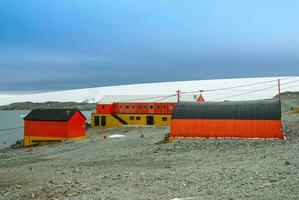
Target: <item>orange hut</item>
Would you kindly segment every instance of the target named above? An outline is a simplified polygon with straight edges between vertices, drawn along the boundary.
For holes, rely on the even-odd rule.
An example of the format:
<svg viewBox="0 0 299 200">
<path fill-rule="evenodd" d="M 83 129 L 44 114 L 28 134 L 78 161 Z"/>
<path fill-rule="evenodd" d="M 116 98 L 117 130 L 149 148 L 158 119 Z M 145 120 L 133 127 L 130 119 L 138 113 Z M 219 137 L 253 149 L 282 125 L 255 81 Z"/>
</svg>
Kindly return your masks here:
<svg viewBox="0 0 299 200">
<path fill-rule="evenodd" d="M 43 144 L 65 140 L 69 139 L 74 140 L 81 139 L 85 139 L 85 123 L 86 119 L 84 115 L 77 109 L 35 109 L 30 112 L 24 119 L 24 145 L 29 146 L 39 144 Z"/>
<path fill-rule="evenodd" d="M 280 101 L 275 99 L 271 100 L 246 101 L 228 102 L 180 102 L 176 105 L 172 116 L 170 137 L 175 138 L 179 137 L 192 138 L 200 137 L 207 138 L 275 138 L 282 139 L 284 138 L 281 127 L 281 114 Z"/>
</svg>

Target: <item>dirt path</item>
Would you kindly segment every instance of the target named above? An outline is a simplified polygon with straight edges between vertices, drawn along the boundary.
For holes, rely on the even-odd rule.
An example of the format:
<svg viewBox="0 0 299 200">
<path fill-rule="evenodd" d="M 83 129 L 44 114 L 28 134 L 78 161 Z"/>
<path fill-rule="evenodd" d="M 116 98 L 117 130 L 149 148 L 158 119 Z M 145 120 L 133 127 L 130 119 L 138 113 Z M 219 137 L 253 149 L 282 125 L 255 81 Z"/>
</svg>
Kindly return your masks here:
<svg viewBox="0 0 299 200">
<path fill-rule="evenodd" d="M 89 139 L 85 141 L 68 142 L 53 145 L 37 147 L 30 153 L 23 149 L 7 150 L 0 153 L 0 199 L 110 199 L 173 199 L 177 198 L 196 199 L 298 199 L 299 180 L 298 175 L 299 165 L 299 139 L 298 134 L 299 120 L 298 115 L 291 115 L 285 114 L 284 119 L 289 137 L 287 141 L 269 140 L 219 140 L 209 139 L 176 141 L 170 144 L 157 144 L 169 132 L 169 128 L 161 128 L 149 127 L 145 128 L 131 127 L 125 127 L 103 131 L 95 130 L 90 130 Z M 126 137 L 118 138 L 109 138 L 108 135 L 122 134 Z M 145 138 L 139 138 L 142 132 Z M 104 134 L 107 138 L 103 139 Z"/>
</svg>

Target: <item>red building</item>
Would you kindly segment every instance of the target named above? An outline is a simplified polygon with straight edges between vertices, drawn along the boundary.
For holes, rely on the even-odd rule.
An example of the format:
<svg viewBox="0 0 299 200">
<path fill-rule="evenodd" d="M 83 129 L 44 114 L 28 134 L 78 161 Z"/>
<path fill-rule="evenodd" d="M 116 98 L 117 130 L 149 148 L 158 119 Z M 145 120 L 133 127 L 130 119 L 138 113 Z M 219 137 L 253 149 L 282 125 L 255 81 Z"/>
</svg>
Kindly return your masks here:
<svg viewBox="0 0 299 200">
<path fill-rule="evenodd" d="M 63 140 L 72 139 L 70 140 L 85 139 L 86 134 L 85 131 L 85 125 L 86 119 L 84 115 L 77 109 L 35 109 L 30 112 L 24 119 L 24 145 L 28 146 L 45 143 L 56 142 Z"/>
</svg>

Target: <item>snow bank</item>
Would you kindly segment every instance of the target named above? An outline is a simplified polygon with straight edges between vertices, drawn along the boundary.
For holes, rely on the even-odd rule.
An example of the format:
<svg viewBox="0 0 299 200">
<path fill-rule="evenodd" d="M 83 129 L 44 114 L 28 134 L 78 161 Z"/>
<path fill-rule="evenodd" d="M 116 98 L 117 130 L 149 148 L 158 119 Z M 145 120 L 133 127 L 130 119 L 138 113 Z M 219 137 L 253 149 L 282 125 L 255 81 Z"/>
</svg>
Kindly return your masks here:
<svg viewBox="0 0 299 200">
<path fill-rule="evenodd" d="M 138 84 L 102 87 L 81 89 L 60 91 L 26 95 L 11 96 L 7 97 L 3 96 L 0 97 L 0 105 L 4 105 L 16 102 L 22 102 L 26 101 L 37 102 L 42 102 L 53 101 L 66 102 L 70 101 L 77 102 L 88 102 L 92 103 L 97 102 L 106 95 L 157 95 L 174 94 L 178 89 L 185 92 L 200 90 L 208 90 L 226 87 L 232 87 L 247 84 L 253 84 L 259 82 L 263 82 L 272 81 L 267 83 L 253 85 L 248 87 L 244 87 L 226 90 L 206 92 L 203 93 L 204 98 L 208 101 L 239 100 L 247 100 L 271 98 L 277 94 L 277 81 L 278 77 L 264 77 L 262 78 L 246 78 L 226 79 L 204 80 L 169 82 Z M 282 91 L 299 91 L 299 82 L 288 83 L 299 79 L 299 77 L 281 77 Z M 263 89 L 264 88 L 268 88 L 257 92 L 253 92 L 251 91 Z M 249 93 L 244 95 L 245 92 Z"/>
</svg>

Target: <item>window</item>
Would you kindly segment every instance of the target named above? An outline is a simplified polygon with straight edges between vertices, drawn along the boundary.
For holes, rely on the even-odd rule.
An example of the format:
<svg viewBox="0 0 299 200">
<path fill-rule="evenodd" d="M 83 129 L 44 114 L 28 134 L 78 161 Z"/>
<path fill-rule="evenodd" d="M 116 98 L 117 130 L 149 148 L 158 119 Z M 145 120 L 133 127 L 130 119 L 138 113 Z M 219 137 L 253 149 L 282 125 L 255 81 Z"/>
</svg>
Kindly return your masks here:
<svg viewBox="0 0 299 200">
<path fill-rule="evenodd" d="M 133 104 L 132 108 L 135 109 L 135 106 Z"/>
<path fill-rule="evenodd" d="M 154 106 L 150 105 L 150 109 L 153 109 L 153 107 Z"/>
<path fill-rule="evenodd" d="M 126 105 L 126 108 L 129 109 L 129 105 Z"/>
<path fill-rule="evenodd" d="M 166 106 L 164 104 L 163 108 L 166 109 Z"/>
<path fill-rule="evenodd" d="M 162 117 L 162 121 L 167 121 L 167 117 Z"/>
<path fill-rule="evenodd" d="M 136 117 L 136 120 L 141 120 L 141 117 Z"/>
<path fill-rule="evenodd" d="M 106 106 L 102 105 L 102 109 L 105 109 L 105 107 Z"/>
<path fill-rule="evenodd" d="M 104 127 L 106 126 L 106 116 L 101 116 L 101 126 Z"/>
<path fill-rule="evenodd" d="M 100 117 L 99 116 L 95 116 L 94 119 L 94 126 L 99 126 L 100 124 Z"/>
<path fill-rule="evenodd" d="M 129 118 L 132 122 L 134 120 L 134 116 L 130 116 Z"/>
<path fill-rule="evenodd" d="M 159 110 L 159 105 L 157 107 Z"/>
</svg>

